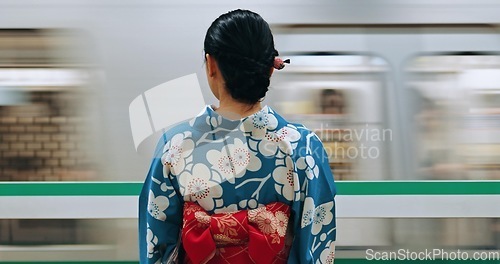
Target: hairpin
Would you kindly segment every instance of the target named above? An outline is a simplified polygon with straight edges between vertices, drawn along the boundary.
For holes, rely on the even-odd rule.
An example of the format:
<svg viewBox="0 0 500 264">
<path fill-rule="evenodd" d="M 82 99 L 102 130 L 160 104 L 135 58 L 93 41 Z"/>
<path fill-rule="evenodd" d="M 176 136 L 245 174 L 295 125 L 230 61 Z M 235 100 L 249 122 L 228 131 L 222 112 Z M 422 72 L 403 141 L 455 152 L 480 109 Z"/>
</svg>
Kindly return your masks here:
<svg viewBox="0 0 500 264">
<path fill-rule="evenodd" d="M 274 65 L 273 65 L 275 69 L 280 70 L 284 68 L 285 67 L 285 63 L 290 64 L 290 59 L 282 60 L 281 58 L 275 57 L 274 61 Z"/>
</svg>

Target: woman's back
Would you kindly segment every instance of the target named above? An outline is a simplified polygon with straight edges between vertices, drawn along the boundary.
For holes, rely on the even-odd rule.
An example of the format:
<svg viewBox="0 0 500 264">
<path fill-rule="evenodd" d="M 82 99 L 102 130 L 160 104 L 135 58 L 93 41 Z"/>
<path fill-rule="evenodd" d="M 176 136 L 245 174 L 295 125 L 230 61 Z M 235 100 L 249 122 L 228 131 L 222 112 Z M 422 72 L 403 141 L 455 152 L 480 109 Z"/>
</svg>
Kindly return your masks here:
<svg viewBox="0 0 500 264">
<path fill-rule="evenodd" d="M 268 90 L 269 79 L 274 69 L 282 69 L 284 64 L 277 56 L 269 26 L 258 14 L 244 10 L 235 10 L 221 16 L 212 23 L 205 37 L 206 67 L 209 86 L 221 105 L 217 108 L 208 105 L 200 115 L 167 131 L 160 140 L 141 194 L 139 204 L 139 227 L 141 263 L 169 263 L 173 262 L 198 263 L 332 263 L 336 235 L 334 197 L 336 192 L 333 177 L 323 145 L 316 135 L 301 125 L 289 123 L 268 106 L 261 107 L 260 102 Z"/>
<path fill-rule="evenodd" d="M 296 158 L 304 156 L 297 152 L 306 148 L 306 140 L 312 140 L 306 136 L 311 135 L 310 131 L 303 127 L 289 123 L 269 107 L 265 107 L 260 111 L 246 118 L 239 120 L 228 120 L 217 113 L 208 105 L 202 114 L 189 122 L 185 122 L 166 132 L 164 138 L 169 140 L 165 141 L 161 156 L 162 163 L 168 165 L 168 169 L 163 169 L 164 177 L 168 176 L 185 201 L 196 201 L 207 211 L 213 213 L 227 212 L 244 209 L 253 209 L 271 202 L 278 201 L 291 205 L 298 190 L 299 182 L 296 166 Z"/>
</svg>

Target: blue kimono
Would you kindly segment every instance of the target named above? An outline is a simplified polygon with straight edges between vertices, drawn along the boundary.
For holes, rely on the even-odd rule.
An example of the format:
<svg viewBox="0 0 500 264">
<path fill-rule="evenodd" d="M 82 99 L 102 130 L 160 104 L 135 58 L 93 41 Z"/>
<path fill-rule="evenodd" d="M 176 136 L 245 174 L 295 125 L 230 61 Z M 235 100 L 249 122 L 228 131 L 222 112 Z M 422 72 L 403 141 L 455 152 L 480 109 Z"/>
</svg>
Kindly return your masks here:
<svg viewBox="0 0 500 264">
<path fill-rule="evenodd" d="M 207 106 L 198 116 L 189 121 L 178 125 L 168 130 L 160 140 L 139 199 L 139 227 L 140 263 L 164 263 L 175 262 L 180 248 L 180 233 L 183 222 L 183 206 L 185 201 L 194 201 L 210 213 L 231 212 L 258 208 L 273 202 L 279 202 L 289 205 L 291 210 L 289 228 L 294 235 L 287 263 L 333 263 L 334 251 L 334 242 L 336 238 L 335 209 L 334 199 L 336 192 L 333 176 L 328 161 L 328 157 L 319 138 L 312 132 L 300 124 L 289 123 L 268 106 L 263 107 L 259 112 L 240 120 L 229 120 L 216 113 L 211 106 Z"/>
</svg>

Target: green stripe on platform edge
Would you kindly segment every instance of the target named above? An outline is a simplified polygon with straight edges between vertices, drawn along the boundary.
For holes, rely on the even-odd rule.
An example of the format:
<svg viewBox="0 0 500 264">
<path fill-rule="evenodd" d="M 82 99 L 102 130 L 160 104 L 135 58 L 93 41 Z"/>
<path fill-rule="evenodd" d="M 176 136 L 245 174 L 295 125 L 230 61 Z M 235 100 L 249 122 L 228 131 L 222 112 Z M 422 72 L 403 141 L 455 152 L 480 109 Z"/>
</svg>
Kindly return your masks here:
<svg viewBox="0 0 500 264">
<path fill-rule="evenodd" d="M 138 196 L 142 187 L 142 183 L 136 182 L 2 182 L 0 185 L 0 196 L 80 196 L 94 196 L 98 195 L 107 196 Z"/>
<path fill-rule="evenodd" d="M 461 263 L 465 264 L 470 263 L 500 263 L 500 260 L 377 260 L 355 259 L 335 259 L 335 264 L 365 264 L 388 263 L 386 262 L 395 263 L 406 263 L 410 262 L 427 263 Z M 0 261 L 1 264 L 31 264 L 35 263 L 52 264 L 139 264 L 139 261 L 66 261 L 60 262 L 56 261 L 50 262 L 13 262 L 6 262 Z"/>
<path fill-rule="evenodd" d="M 347 182 L 337 182 L 337 190 L 339 195 L 496 195 L 500 194 L 500 181 L 372 181 L 374 182 L 367 181 L 359 182 L 351 181 Z"/>
<path fill-rule="evenodd" d="M 338 181 L 336 184 L 338 195 L 500 195 L 500 181 L 358 181 Z M 142 187 L 142 182 L 0 182 L 0 196 L 93 196 L 97 195 L 108 196 L 138 196 Z"/>
</svg>

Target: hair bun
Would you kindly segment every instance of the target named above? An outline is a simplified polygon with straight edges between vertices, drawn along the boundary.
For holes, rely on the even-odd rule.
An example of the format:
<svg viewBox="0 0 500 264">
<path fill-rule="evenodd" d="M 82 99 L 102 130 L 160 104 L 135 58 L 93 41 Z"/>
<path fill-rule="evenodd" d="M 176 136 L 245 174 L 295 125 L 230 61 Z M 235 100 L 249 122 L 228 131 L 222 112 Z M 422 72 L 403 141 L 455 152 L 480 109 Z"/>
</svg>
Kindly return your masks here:
<svg viewBox="0 0 500 264">
<path fill-rule="evenodd" d="M 272 34 L 268 24 L 257 14 L 251 11 L 238 9 L 222 15 L 214 21 L 207 31 L 204 44 L 205 52 L 213 55 L 224 79 L 226 88 L 233 98 L 242 102 L 253 104 L 257 102 L 266 95 L 270 82 L 271 70 L 274 64 L 274 59 L 278 54 L 274 47 L 274 42 Z"/>
</svg>

